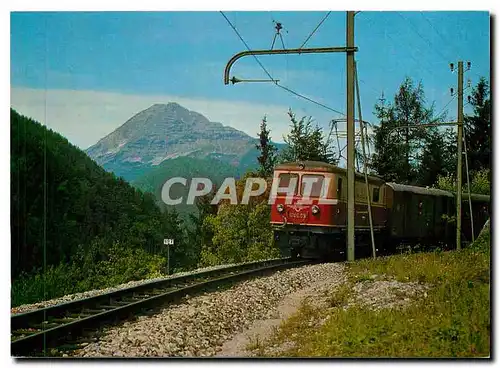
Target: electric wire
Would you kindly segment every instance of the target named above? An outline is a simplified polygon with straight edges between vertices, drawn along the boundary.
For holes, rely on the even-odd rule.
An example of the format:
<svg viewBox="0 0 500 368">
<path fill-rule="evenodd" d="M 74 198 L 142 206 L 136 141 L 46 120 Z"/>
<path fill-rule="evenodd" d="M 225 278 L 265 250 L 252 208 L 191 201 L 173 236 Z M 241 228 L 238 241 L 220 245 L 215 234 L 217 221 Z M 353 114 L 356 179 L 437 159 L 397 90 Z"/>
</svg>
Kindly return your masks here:
<svg viewBox="0 0 500 368">
<path fill-rule="evenodd" d="M 438 117 L 443 113 L 450 103 L 454 101 L 458 94 L 459 93 L 454 93 L 453 96 L 445 105 L 436 116 Z"/>
<path fill-rule="evenodd" d="M 436 29 L 432 23 L 424 14 L 424 12 L 420 12 L 420 14 L 427 22 L 435 32 L 441 39 L 444 43 L 445 44 L 450 45 L 451 43 L 451 42 L 446 40 L 442 34 Z M 472 73 L 480 78 L 482 77 L 479 73 L 472 71 L 471 71 Z M 451 60 L 455 59 L 453 57 L 449 59 Z M 448 56 L 450 56 L 449 54 Z"/>
<path fill-rule="evenodd" d="M 440 111 L 436 116 L 439 117 L 449 105 L 458 95 L 458 91 L 457 91 L 452 94 L 452 97 L 448 102 Z M 467 87 L 463 89 L 463 93 L 464 92 L 471 87 Z M 468 103 L 467 103 L 463 106 L 465 107 Z"/>
<path fill-rule="evenodd" d="M 450 42 L 446 40 L 445 39 L 441 34 L 434 26 L 430 20 L 424 15 L 424 12 L 419 12 L 421 16 L 422 16 L 435 32 L 441 39 L 445 45 L 450 45 Z M 450 60 L 453 60 L 453 58 L 450 58 Z M 450 56 L 449 54 L 448 56 Z"/>
<path fill-rule="evenodd" d="M 225 18 L 228 23 L 235 32 L 242 42 L 246 47 L 250 52 L 251 50 L 250 48 L 241 35 L 232 23 L 227 17 L 222 10 L 221 12 L 220 10 L 221 15 Z M 274 80 L 272 76 L 270 74 L 257 57 L 256 55 L 252 55 L 263 70 L 268 76 L 271 80 Z"/>
<path fill-rule="evenodd" d="M 278 83 L 271 75 L 257 57 L 253 55 L 255 59 L 263 70 L 268 76 L 272 80 L 273 80 L 275 85 L 292 94 L 298 97 L 306 100 L 312 103 L 322 107 L 326 109 L 339 114 L 343 116 L 347 116 L 343 112 L 339 111 L 319 102 L 305 96 L 289 88 Z M 250 47 L 243 38 L 236 28 L 223 12 L 224 11 L 220 11 L 221 15 L 225 18 L 228 23 L 235 32 L 247 49 L 249 51 L 251 51 Z"/>
<path fill-rule="evenodd" d="M 426 39 L 423 37 L 414 25 L 410 18 L 407 18 L 402 15 L 401 12 L 396 12 L 404 21 L 410 24 L 414 31 L 422 40 L 428 44 L 430 48 L 434 49 L 443 59 L 447 64 L 449 61 L 447 57 L 445 56 Z"/>
<path fill-rule="evenodd" d="M 427 71 L 427 72 L 435 77 L 439 77 L 434 71 L 428 68 L 414 57 L 411 53 L 407 53 L 406 55 L 410 56 L 415 62 L 421 70 L 423 69 Z M 399 44 L 399 42 L 392 37 L 389 33 L 385 32 L 384 31 L 384 36 L 387 37 L 392 40 L 395 45 Z M 371 18 L 367 18 L 367 19 L 366 23 L 369 25 L 373 25 L 372 20 Z"/>
<path fill-rule="evenodd" d="M 307 38 L 299 48 L 300 49 L 302 49 L 309 40 L 323 23 L 329 16 L 331 13 L 331 11 L 329 11 L 323 18 L 319 23 L 309 35 Z"/>
<path fill-rule="evenodd" d="M 289 88 L 282 85 L 278 83 L 276 83 L 277 86 L 283 89 L 296 96 L 306 100 L 317 105 L 322 107 L 333 112 L 335 112 L 343 116 L 346 116 L 343 112 L 339 111 L 321 103 L 311 99 L 299 93 L 294 91 Z"/>
</svg>

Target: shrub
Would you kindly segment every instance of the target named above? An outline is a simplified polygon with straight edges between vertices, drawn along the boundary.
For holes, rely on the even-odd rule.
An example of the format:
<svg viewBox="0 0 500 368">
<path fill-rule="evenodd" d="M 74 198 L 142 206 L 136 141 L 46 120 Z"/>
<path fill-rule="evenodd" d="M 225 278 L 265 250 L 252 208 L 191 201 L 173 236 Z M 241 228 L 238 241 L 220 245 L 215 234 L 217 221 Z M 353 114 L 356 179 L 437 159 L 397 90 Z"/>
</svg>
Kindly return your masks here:
<svg viewBox="0 0 500 368">
<path fill-rule="evenodd" d="M 71 263 L 47 267 L 45 272 L 29 274 L 24 274 L 13 280 L 11 290 L 12 306 L 47 300 L 69 294 L 114 286 L 131 281 L 161 276 L 167 261 L 164 257 L 149 254 L 145 250 L 138 248 L 131 248 L 116 242 L 104 253 L 99 248 L 101 241 L 95 240 L 87 251 L 80 250 Z"/>
</svg>

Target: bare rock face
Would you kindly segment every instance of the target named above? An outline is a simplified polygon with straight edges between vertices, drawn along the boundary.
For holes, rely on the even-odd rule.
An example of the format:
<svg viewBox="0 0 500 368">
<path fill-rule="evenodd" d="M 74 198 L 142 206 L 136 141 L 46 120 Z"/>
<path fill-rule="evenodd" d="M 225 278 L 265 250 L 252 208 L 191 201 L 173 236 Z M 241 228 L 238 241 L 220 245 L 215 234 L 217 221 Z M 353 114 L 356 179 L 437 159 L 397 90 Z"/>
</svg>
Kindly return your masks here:
<svg viewBox="0 0 500 368">
<path fill-rule="evenodd" d="M 188 110 L 175 102 L 170 102 L 166 104 L 156 104 L 138 113 L 114 131 L 86 150 L 87 154 L 103 167 L 127 179 L 132 179 L 131 168 L 136 171 L 143 172 L 160 164 L 166 160 L 185 156 L 199 158 L 214 158 L 237 165 L 245 155 L 255 149 L 255 139 L 240 131 L 216 122 L 211 122 L 204 116 L 196 112 Z"/>
</svg>

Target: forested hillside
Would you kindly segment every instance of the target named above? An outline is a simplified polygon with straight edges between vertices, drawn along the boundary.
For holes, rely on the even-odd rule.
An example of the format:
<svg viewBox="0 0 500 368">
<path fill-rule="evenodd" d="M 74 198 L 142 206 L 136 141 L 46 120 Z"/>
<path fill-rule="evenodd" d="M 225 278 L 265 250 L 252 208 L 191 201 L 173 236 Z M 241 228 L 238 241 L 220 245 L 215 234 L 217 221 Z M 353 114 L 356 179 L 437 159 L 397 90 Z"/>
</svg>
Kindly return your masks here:
<svg viewBox="0 0 500 368">
<path fill-rule="evenodd" d="M 110 273 L 132 278 L 143 277 L 153 269 L 147 268 L 154 263 L 155 270 L 160 270 L 165 259 L 155 258 L 149 253 L 161 254 L 158 250 L 165 236 L 175 238 L 182 249 L 183 233 L 176 213 L 161 213 L 152 194 L 144 194 L 99 166 L 82 151 L 72 145 L 62 136 L 11 109 L 11 275 L 16 289 L 16 281 L 22 280 L 23 288 L 37 283 L 31 277 L 43 271 L 45 278 L 50 269 L 62 278 L 68 277 L 70 290 L 65 290 L 61 279 L 54 293 L 73 291 L 90 286 L 98 287 L 112 279 Z M 121 254 L 120 261 L 125 263 L 128 257 L 135 262 L 131 275 L 123 275 L 127 270 L 110 267 L 100 270 L 99 266 L 111 261 L 116 254 Z M 50 287 L 45 279 L 44 290 L 50 294 Z M 63 272 L 56 272 L 58 267 L 67 267 Z"/>
<path fill-rule="evenodd" d="M 169 179 L 175 177 L 187 178 L 187 185 L 175 184 L 171 187 L 170 198 L 183 198 L 182 203 L 175 206 L 176 211 L 183 215 L 196 213 L 196 206 L 186 204 L 186 199 L 189 189 L 191 179 L 197 177 L 210 179 L 215 186 L 220 185 L 226 177 L 238 177 L 244 173 L 240 168 L 214 159 L 206 158 L 181 157 L 165 161 L 136 180 L 130 183 L 134 186 L 145 192 L 149 192 L 155 194 L 159 206 L 171 210 L 172 208 L 164 204 L 161 200 L 161 190 L 165 182 Z"/>
</svg>

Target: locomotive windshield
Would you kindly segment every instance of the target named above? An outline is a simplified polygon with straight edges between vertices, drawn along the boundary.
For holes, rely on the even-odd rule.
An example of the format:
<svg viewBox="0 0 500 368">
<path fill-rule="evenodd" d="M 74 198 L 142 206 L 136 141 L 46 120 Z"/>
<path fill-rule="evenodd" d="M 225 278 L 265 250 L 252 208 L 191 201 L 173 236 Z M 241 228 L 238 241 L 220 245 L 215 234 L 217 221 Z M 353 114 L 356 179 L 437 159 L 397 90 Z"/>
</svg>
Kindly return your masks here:
<svg viewBox="0 0 500 368">
<path fill-rule="evenodd" d="M 323 175 L 318 175 L 306 174 L 302 175 L 301 186 L 301 196 L 307 195 L 306 188 L 308 192 L 311 187 L 310 191 L 309 196 L 313 197 L 317 197 L 321 196 L 323 187 L 324 177 Z"/>
<path fill-rule="evenodd" d="M 277 195 L 281 196 L 285 196 L 287 193 L 282 191 L 290 187 L 292 185 L 293 185 L 291 178 L 295 178 L 295 187 L 293 193 L 295 195 L 297 194 L 298 188 L 298 174 L 288 173 L 283 173 L 279 175 L 279 182 L 278 186 L 280 190 L 278 191 Z"/>
</svg>

